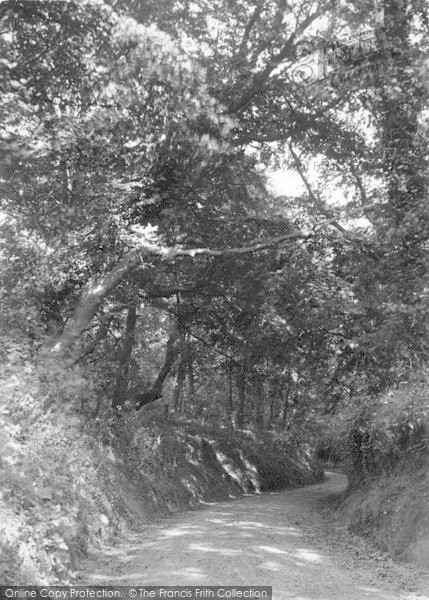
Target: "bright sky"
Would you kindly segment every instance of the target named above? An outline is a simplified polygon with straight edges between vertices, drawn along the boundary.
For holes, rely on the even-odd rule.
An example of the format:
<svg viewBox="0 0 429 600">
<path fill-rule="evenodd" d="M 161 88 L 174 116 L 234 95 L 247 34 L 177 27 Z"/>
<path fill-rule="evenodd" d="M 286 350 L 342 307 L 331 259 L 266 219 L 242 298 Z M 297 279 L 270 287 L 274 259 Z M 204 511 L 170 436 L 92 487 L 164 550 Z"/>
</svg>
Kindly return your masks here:
<svg viewBox="0 0 429 600">
<path fill-rule="evenodd" d="M 274 194 L 280 196 L 286 196 L 291 197 L 298 196 L 306 192 L 305 187 L 299 175 L 293 171 L 284 169 L 269 171 L 267 173 L 270 182 L 269 186 Z M 348 199 L 345 194 L 346 190 L 338 186 L 330 185 L 327 189 L 326 200 L 328 205 L 338 208 L 346 203 Z M 358 218 L 348 218 L 348 225 L 353 224 L 354 227 L 370 227 L 370 222 L 364 217 Z M 343 225 L 347 227 L 347 223 L 343 222 Z M 312 184 L 315 184 L 313 179 Z M 315 188 L 317 191 L 317 184 Z"/>
<path fill-rule="evenodd" d="M 299 174 L 292 170 L 286 169 L 267 171 L 270 182 L 270 187 L 274 194 L 281 196 L 295 197 L 307 193 L 305 186 Z M 324 181 L 319 166 L 315 160 L 309 167 L 306 174 L 311 185 L 317 192 L 326 191 L 323 195 L 327 203 L 337 206 L 344 204 L 347 200 L 345 197 L 345 189 L 335 185 L 335 178 L 331 183 Z"/>
<path fill-rule="evenodd" d="M 300 176 L 296 173 L 287 169 L 281 169 L 274 171 L 268 171 L 268 178 L 269 176 L 271 190 L 278 196 L 299 196 L 308 192 L 307 191 Z M 343 204 L 347 201 L 345 194 L 345 189 L 335 185 L 335 180 L 330 184 L 326 182 L 322 187 L 328 193 L 324 194 L 327 203 L 336 206 Z M 314 190 L 320 192 L 322 188 L 320 186 L 320 172 L 318 178 L 316 169 L 309 168 L 308 178 Z"/>
<path fill-rule="evenodd" d="M 302 194 L 305 190 L 303 183 L 299 175 L 291 170 L 282 169 L 280 170 L 272 171 L 268 173 L 270 180 L 270 186 L 272 190 L 276 195 L 297 196 Z"/>
</svg>

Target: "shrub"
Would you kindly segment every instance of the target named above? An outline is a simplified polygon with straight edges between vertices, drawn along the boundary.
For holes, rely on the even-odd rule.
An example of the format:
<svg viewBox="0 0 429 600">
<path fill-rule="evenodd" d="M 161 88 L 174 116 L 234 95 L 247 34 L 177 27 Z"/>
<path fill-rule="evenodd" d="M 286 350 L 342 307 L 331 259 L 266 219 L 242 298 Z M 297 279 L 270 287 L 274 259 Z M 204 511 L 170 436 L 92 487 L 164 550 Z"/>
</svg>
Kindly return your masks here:
<svg viewBox="0 0 429 600">
<path fill-rule="evenodd" d="M 100 462 L 100 451 L 96 442 L 85 432 L 80 413 L 81 399 L 91 393 L 90 382 L 77 370 L 63 370 L 48 359 L 37 363 L 29 361 L 25 345 L 12 344 L 0 373 L 0 490 L 0 554 L 6 557 L 2 563 L 3 572 L 0 577 L 4 583 L 39 584 L 69 581 L 76 557 L 85 546 L 90 512 L 108 511 L 107 501 L 100 492 L 100 474 L 95 465 Z"/>
<path fill-rule="evenodd" d="M 347 435 L 348 448 L 351 459 L 351 474 L 352 482 L 366 479 L 392 471 L 398 463 L 408 458 L 415 458 L 428 452 L 429 448 L 429 398 L 428 393 L 429 375 L 427 371 L 421 370 L 413 375 L 410 381 L 401 383 L 378 397 L 364 397 L 359 399 L 359 407 L 351 413 Z"/>
</svg>

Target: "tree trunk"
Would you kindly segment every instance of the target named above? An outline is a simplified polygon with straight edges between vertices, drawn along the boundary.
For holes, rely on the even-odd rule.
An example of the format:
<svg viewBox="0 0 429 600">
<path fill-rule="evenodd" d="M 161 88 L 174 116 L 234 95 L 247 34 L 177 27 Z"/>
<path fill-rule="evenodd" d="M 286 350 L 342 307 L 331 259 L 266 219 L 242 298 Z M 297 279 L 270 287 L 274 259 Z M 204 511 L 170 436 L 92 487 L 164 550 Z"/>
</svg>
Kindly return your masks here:
<svg viewBox="0 0 429 600">
<path fill-rule="evenodd" d="M 394 249 L 393 260 L 389 257 L 393 298 L 393 302 L 407 302 L 414 303 L 417 294 L 421 293 L 421 278 L 418 274 L 425 270 L 427 251 L 426 247 L 429 236 L 429 223 L 427 205 L 427 154 L 419 138 L 419 120 L 422 108 L 427 105 L 427 90 L 421 77 L 417 76 L 416 67 L 418 59 L 410 45 L 410 31 L 413 15 L 410 2 L 406 0 L 384 0 L 384 9 L 386 36 L 395 41 L 394 58 L 391 76 L 392 85 L 381 88 L 381 100 L 378 108 L 383 116 L 383 125 L 384 169 L 388 183 L 388 201 L 384 207 L 389 226 L 387 236 Z M 392 95 L 392 86 L 396 91 Z"/>
<path fill-rule="evenodd" d="M 183 404 L 183 395 L 182 393 L 186 375 L 186 365 L 185 361 L 181 360 L 178 366 L 177 370 L 176 383 L 173 391 L 172 404 L 175 412 L 179 412 L 177 411 L 183 412 L 184 407 Z"/>
<path fill-rule="evenodd" d="M 119 354 L 118 361 L 118 368 L 115 389 L 111 407 L 117 411 L 123 406 L 129 382 L 129 371 L 131 355 L 135 340 L 135 331 L 137 316 L 136 307 L 133 303 L 128 310 L 125 331 L 123 337 L 122 347 Z"/>
<path fill-rule="evenodd" d="M 238 402 L 239 404 L 237 414 L 237 427 L 241 429 L 244 427 L 245 419 L 246 397 L 246 379 L 247 371 L 244 365 L 240 369 L 237 380 L 238 394 Z"/>
<path fill-rule="evenodd" d="M 52 353 L 58 356 L 65 356 L 73 351 L 75 345 L 84 331 L 89 328 L 92 320 L 106 295 L 112 291 L 123 279 L 130 269 L 141 261 L 141 254 L 136 250 L 129 253 L 107 274 L 94 281 L 89 282 L 84 288 L 80 301 L 72 317 L 65 327 L 61 337 L 52 350 Z"/>
<path fill-rule="evenodd" d="M 291 384 L 290 382 L 287 386 L 285 391 L 283 391 L 283 408 L 282 427 L 282 431 L 286 430 L 287 419 L 289 404 L 289 400 Z"/>
<path fill-rule="evenodd" d="M 227 397 L 226 410 L 227 416 L 231 417 L 233 410 L 233 365 L 231 361 L 228 366 L 228 388 Z"/>
<path fill-rule="evenodd" d="M 255 419 L 258 429 L 263 429 L 264 425 L 264 402 L 265 402 L 263 381 L 261 376 L 258 376 L 256 382 L 256 395 L 255 400 L 256 404 L 255 411 Z"/>
<path fill-rule="evenodd" d="M 190 350 L 187 365 L 188 392 L 188 402 L 190 406 L 195 406 L 195 386 L 194 367 L 194 363 L 192 353 Z"/>
<path fill-rule="evenodd" d="M 180 358 L 177 370 L 176 383 L 173 392 L 172 404 L 174 410 L 183 412 L 184 404 L 183 400 L 184 400 L 182 392 L 186 377 L 188 358 L 188 348 L 186 340 L 186 334 L 179 319 L 178 326 L 179 350 L 180 354 Z"/>
<path fill-rule="evenodd" d="M 269 427 L 272 427 L 274 422 L 275 416 L 276 393 L 277 393 L 276 385 L 273 381 L 269 387 L 270 399 Z"/>
<path fill-rule="evenodd" d="M 170 372 L 174 364 L 179 353 L 179 349 L 176 344 L 179 335 L 177 328 L 174 328 L 167 342 L 166 354 L 164 363 L 156 379 L 151 388 L 142 392 L 138 389 L 131 390 L 128 396 L 135 401 L 136 410 L 162 397 L 162 387 L 163 383 Z"/>
</svg>

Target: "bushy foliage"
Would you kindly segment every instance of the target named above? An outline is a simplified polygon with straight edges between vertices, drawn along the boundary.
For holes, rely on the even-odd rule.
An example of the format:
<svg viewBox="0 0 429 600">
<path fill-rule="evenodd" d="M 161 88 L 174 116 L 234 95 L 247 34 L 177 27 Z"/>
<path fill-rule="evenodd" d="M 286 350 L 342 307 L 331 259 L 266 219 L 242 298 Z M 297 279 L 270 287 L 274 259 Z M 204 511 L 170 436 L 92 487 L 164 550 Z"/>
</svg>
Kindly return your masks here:
<svg viewBox="0 0 429 600">
<path fill-rule="evenodd" d="M 349 472 L 353 483 L 358 483 L 392 471 L 396 468 L 400 469 L 405 465 L 419 465 L 419 458 L 429 453 L 429 402 L 427 393 L 428 385 L 428 374 L 426 370 L 419 370 L 412 375 L 409 381 L 397 384 L 384 393 L 374 397 L 361 397 L 356 405 L 348 407 L 346 416 L 342 421 L 342 426 L 337 432 L 345 444 L 349 461 Z"/>
<path fill-rule="evenodd" d="M 80 410 L 81 402 L 89 392 L 90 383 L 81 374 L 58 368 L 54 369 L 52 361 L 36 365 L 27 360 L 25 346 L 21 340 L 21 345 L 16 342 L 9 349 L 8 359 L 3 363 L 0 378 L 0 488 L 0 548 L 8 558 L 2 565 L 6 571 L 0 575 L 3 583 L 38 583 L 67 582 L 72 574 L 75 560 L 81 551 L 85 550 L 88 542 L 88 526 L 103 527 L 103 520 L 100 516 L 111 512 L 111 496 L 103 490 L 105 486 L 104 473 L 108 464 L 101 448 L 85 430 Z"/>
<path fill-rule="evenodd" d="M 369 443 L 375 456 L 375 468 L 387 469 L 400 459 L 415 456 L 429 451 L 429 399 L 428 395 L 429 375 L 427 371 L 414 372 L 411 380 L 398 385 L 381 396 L 376 409 L 369 439 Z"/>
</svg>

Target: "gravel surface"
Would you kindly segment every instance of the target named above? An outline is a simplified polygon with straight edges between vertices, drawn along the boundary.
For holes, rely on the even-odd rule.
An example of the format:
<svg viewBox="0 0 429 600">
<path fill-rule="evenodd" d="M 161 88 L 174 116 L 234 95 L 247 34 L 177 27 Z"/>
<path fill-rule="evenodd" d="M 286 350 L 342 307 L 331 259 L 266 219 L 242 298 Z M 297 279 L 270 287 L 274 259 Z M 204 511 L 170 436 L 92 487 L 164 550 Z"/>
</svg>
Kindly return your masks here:
<svg viewBox="0 0 429 600">
<path fill-rule="evenodd" d="M 336 523 L 334 514 L 327 508 L 330 498 L 344 490 L 347 483 L 346 476 L 328 472 L 324 483 L 287 491 L 254 495 L 225 502 L 207 504 L 197 510 L 177 514 L 150 524 L 86 562 L 75 583 L 91 585 L 269 585 L 273 587 L 273 599 L 278 600 L 415 600 L 429 600 L 429 574 L 402 565 L 398 565 L 361 537 L 352 535 Z"/>
</svg>

